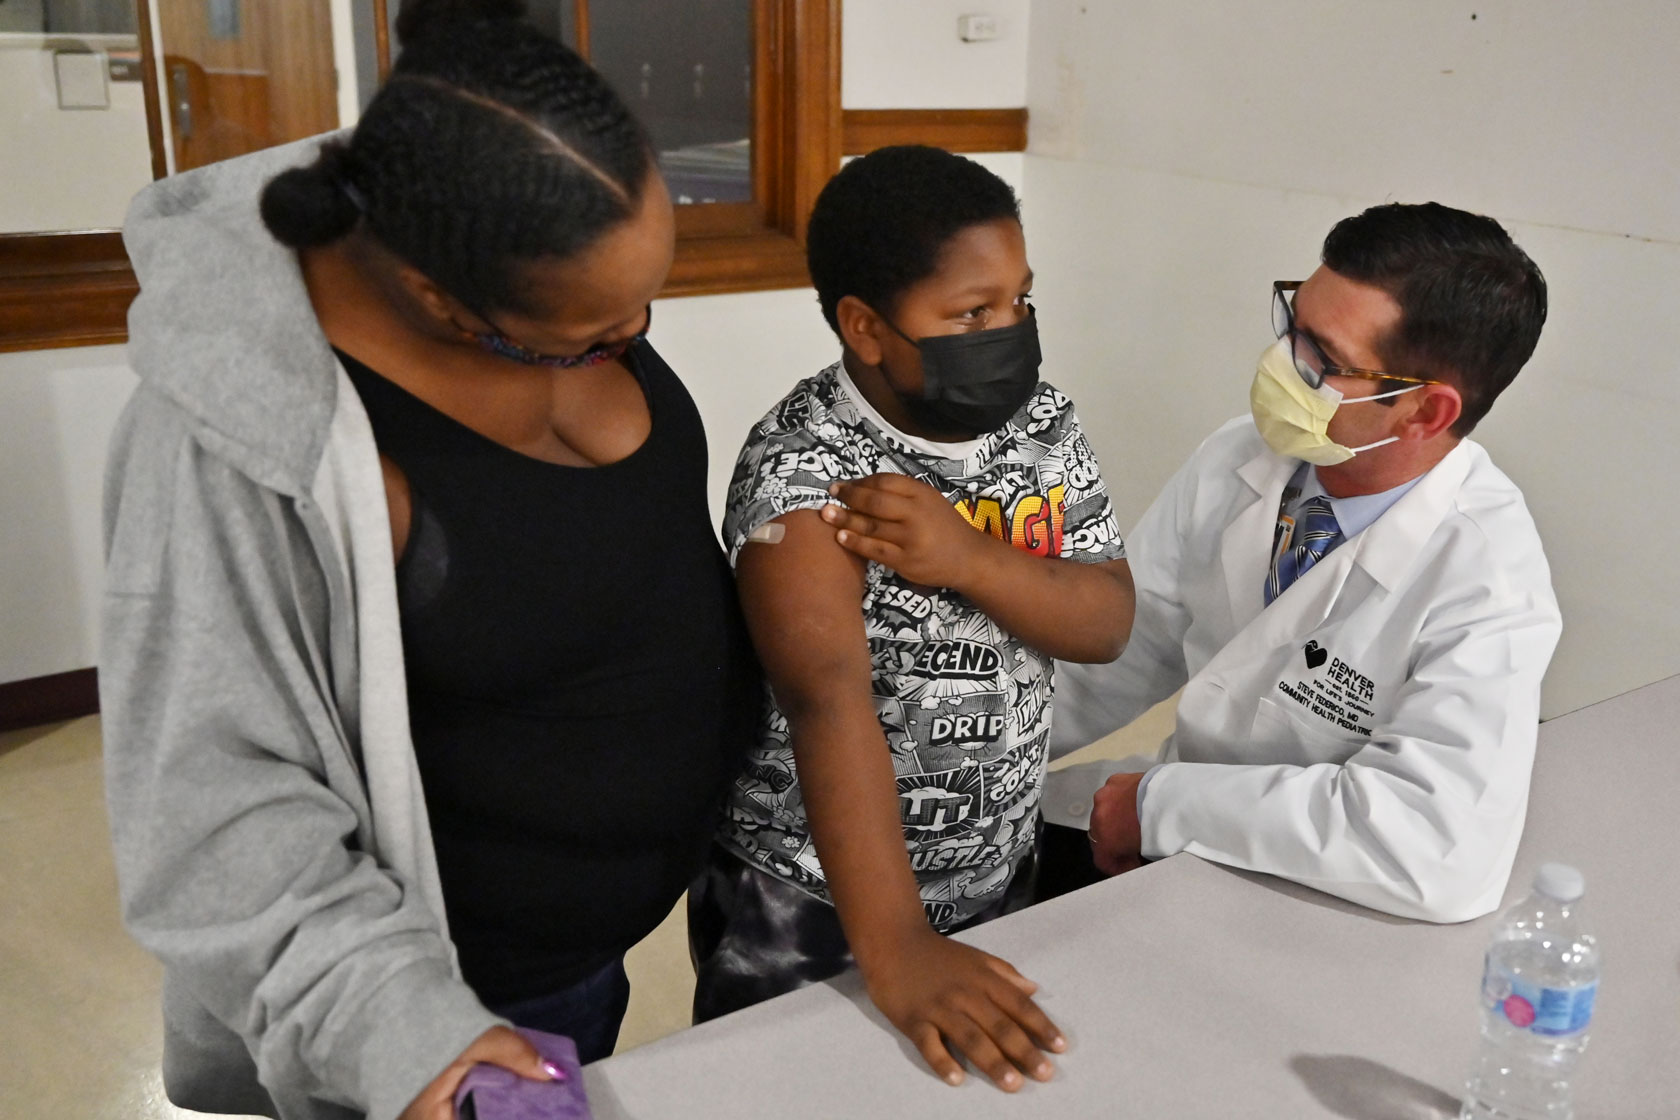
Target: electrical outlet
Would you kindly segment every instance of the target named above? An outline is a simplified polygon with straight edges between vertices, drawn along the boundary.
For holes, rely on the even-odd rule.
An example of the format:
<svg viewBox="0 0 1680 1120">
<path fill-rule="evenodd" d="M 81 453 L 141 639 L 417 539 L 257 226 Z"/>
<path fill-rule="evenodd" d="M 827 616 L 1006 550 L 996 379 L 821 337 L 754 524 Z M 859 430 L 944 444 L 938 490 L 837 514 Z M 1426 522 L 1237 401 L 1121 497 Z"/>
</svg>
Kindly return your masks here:
<svg viewBox="0 0 1680 1120">
<path fill-rule="evenodd" d="M 959 38 L 965 42 L 980 42 L 996 40 L 1000 35 L 998 21 L 994 15 L 981 13 L 960 16 L 958 23 Z"/>
<path fill-rule="evenodd" d="M 110 51 L 107 56 L 108 77 L 111 82 L 142 82 L 141 56 L 138 50 Z"/>
</svg>

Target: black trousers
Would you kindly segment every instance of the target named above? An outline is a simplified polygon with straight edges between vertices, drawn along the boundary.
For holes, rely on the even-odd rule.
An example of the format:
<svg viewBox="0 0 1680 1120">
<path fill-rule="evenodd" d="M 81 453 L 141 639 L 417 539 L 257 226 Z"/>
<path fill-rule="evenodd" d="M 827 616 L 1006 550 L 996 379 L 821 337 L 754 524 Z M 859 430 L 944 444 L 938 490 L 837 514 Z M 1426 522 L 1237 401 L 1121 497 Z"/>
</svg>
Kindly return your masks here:
<svg viewBox="0 0 1680 1120">
<path fill-rule="evenodd" d="M 522 1027 L 570 1037 L 575 1044 L 582 1065 L 612 1055 L 628 1004 L 630 987 L 622 956 L 591 976 L 559 992 L 493 1006 L 490 1010 Z"/>
<path fill-rule="evenodd" d="M 1087 831 L 1044 822 L 1037 883 L 1033 899 L 1034 903 L 1042 902 L 1102 881 L 1106 877 L 1094 865 Z"/>
</svg>

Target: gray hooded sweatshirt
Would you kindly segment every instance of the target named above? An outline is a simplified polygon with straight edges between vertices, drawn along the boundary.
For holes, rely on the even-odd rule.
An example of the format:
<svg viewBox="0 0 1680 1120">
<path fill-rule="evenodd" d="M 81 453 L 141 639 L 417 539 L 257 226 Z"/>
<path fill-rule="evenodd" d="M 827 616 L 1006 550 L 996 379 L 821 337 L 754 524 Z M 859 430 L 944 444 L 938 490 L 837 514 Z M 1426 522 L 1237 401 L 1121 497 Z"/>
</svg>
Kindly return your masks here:
<svg viewBox="0 0 1680 1120">
<path fill-rule="evenodd" d="M 200 1111 L 256 1113 L 292 1120 L 394 1117 L 479 1034 L 497 1022 L 458 977 L 409 732 L 388 513 L 370 424 L 313 314 L 295 254 L 268 235 L 257 211 L 262 186 L 283 168 L 313 159 L 318 139 L 204 168 L 151 185 L 134 200 L 124 234 L 142 289 L 130 313 L 130 362 L 142 380 L 114 435 L 106 481 L 105 530 L 108 561 L 100 667 L 107 791 L 124 919 L 133 936 L 164 963 L 164 1084 L 171 1101 Z"/>
</svg>

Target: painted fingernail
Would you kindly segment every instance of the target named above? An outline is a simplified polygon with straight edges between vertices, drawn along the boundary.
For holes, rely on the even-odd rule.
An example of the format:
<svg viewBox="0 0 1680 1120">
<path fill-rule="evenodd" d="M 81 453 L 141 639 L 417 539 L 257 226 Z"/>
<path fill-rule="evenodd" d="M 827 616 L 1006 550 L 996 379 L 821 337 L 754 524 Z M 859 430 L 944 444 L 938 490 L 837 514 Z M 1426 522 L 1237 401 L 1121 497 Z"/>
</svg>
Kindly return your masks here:
<svg viewBox="0 0 1680 1120">
<path fill-rule="evenodd" d="M 550 1061 L 545 1060 L 540 1063 L 542 1069 L 553 1081 L 560 1082 L 564 1082 L 568 1080 L 568 1075 L 564 1070 L 554 1063 Z"/>
</svg>

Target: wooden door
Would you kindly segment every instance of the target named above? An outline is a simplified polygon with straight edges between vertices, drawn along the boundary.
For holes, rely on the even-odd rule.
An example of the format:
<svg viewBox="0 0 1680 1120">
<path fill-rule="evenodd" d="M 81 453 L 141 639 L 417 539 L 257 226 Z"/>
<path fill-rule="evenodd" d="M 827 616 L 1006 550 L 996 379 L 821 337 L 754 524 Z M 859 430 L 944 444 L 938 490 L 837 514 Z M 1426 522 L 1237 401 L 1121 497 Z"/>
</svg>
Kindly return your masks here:
<svg viewBox="0 0 1680 1120">
<path fill-rule="evenodd" d="M 329 0 L 154 0 L 158 12 L 166 79 L 163 99 L 170 110 L 176 170 L 180 171 L 338 128 L 337 87 Z"/>
</svg>

